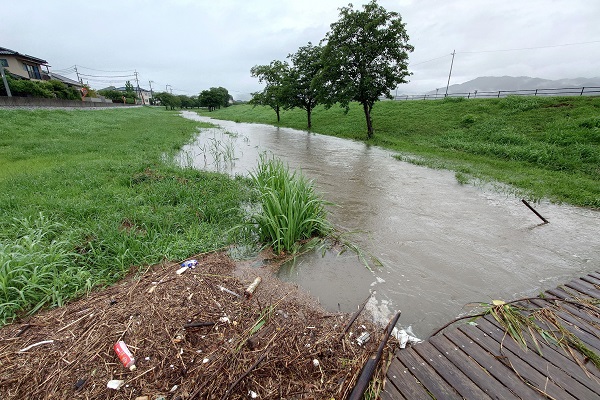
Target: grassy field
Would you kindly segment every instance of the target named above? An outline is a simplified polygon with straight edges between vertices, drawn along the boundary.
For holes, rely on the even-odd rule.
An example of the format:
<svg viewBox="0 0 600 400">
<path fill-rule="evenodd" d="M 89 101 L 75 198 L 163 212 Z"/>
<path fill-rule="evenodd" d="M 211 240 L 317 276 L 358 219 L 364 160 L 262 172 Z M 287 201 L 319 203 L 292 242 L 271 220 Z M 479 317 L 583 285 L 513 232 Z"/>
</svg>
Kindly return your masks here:
<svg viewBox="0 0 600 400">
<path fill-rule="evenodd" d="M 197 253 L 218 249 L 235 241 L 231 229 L 244 219 L 241 205 L 255 199 L 250 189 L 250 179 L 231 179 L 226 176 L 179 167 L 170 161 L 175 153 L 196 134 L 199 124 L 162 109 L 138 108 L 134 109 L 52 111 L 0 110 L 0 326 L 24 311 L 33 311 L 47 305 L 58 305 L 97 286 L 112 283 L 129 271 L 131 266 L 142 266 L 166 260 L 180 260 Z"/>
<path fill-rule="evenodd" d="M 584 97 L 545 98 L 539 97 L 509 97 L 501 99 L 449 99 L 432 101 L 385 101 L 377 103 L 373 110 L 374 137 L 369 143 L 397 151 L 398 158 L 432 167 L 455 170 L 458 181 L 464 183 L 475 180 L 496 181 L 511 185 L 530 199 L 547 199 L 596 209 L 600 208 L 600 98 Z M 327 110 L 318 106 L 313 113 L 313 132 L 358 140 L 366 140 L 366 127 L 362 110 L 358 104 L 352 104 L 348 114 L 336 107 Z M 238 105 L 209 113 L 202 111 L 203 115 L 242 122 L 255 122 L 277 125 L 275 113 L 269 108 Z M 283 112 L 280 125 L 300 129 L 306 129 L 306 112 L 295 109 Z"/>
</svg>

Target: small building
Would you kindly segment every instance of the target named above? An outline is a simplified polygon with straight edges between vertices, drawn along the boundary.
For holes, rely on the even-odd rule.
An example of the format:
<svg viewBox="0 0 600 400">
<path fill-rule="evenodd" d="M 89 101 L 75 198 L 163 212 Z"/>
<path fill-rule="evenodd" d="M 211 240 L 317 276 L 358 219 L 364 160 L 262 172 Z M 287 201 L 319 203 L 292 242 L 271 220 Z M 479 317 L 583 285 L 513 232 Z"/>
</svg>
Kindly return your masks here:
<svg viewBox="0 0 600 400">
<path fill-rule="evenodd" d="M 0 47 L 0 67 L 4 67 L 10 74 L 26 79 L 39 80 L 49 80 L 48 65 L 47 61 L 39 58 L 17 52 L 13 50 L 2 47 Z M 41 68 L 45 67 L 45 71 Z"/>
</svg>

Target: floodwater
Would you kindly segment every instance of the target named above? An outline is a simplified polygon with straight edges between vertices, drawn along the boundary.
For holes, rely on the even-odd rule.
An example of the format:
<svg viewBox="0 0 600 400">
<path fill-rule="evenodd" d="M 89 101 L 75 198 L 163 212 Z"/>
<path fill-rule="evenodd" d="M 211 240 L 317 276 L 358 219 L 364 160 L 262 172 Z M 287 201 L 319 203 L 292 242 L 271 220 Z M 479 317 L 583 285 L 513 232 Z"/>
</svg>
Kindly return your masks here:
<svg viewBox="0 0 600 400">
<path fill-rule="evenodd" d="M 445 323 L 472 310 L 470 303 L 488 302 L 494 299 L 510 300 L 537 294 L 579 276 L 600 269 L 600 212 L 544 202 L 533 205 L 550 223 L 544 224 L 512 194 L 486 186 L 460 185 L 453 172 L 417 166 L 392 158 L 393 153 L 357 142 L 285 128 L 207 119 L 192 112 L 183 112 L 183 117 L 214 123 L 222 128 L 202 130 L 194 143 L 185 147 L 180 156 L 181 163 L 232 174 L 246 174 L 256 167 L 259 154 L 266 151 L 278 157 L 313 180 L 318 191 L 337 206 L 330 208 L 330 220 L 366 253 L 373 255 L 384 264 L 370 272 L 351 251 L 341 255 L 316 253 L 301 257 L 280 270 L 279 278 L 299 284 L 332 311 L 352 312 L 373 292 L 368 307 L 378 322 L 386 322 L 398 310 L 403 311 L 399 324 L 405 327 L 411 326 L 416 336 L 426 337 Z"/>
</svg>

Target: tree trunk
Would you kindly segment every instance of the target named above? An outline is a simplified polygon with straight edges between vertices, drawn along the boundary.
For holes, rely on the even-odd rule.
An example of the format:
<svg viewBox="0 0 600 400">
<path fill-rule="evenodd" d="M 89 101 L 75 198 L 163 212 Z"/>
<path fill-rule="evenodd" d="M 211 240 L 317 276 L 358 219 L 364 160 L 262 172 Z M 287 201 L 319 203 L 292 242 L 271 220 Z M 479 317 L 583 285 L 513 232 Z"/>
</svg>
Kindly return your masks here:
<svg viewBox="0 0 600 400">
<path fill-rule="evenodd" d="M 277 117 L 277 121 L 279 124 L 280 120 L 280 107 L 277 105 L 275 109 Z"/>
<path fill-rule="evenodd" d="M 366 103 L 363 103 L 363 107 L 365 115 L 367 126 L 367 139 L 371 139 L 373 136 L 373 129 L 371 116 L 371 112 L 372 106 Z"/>
<path fill-rule="evenodd" d="M 307 117 L 308 129 L 310 130 L 312 126 L 311 117 L 311 109 L 309 108 L 307 108 Z"/>
</svg>

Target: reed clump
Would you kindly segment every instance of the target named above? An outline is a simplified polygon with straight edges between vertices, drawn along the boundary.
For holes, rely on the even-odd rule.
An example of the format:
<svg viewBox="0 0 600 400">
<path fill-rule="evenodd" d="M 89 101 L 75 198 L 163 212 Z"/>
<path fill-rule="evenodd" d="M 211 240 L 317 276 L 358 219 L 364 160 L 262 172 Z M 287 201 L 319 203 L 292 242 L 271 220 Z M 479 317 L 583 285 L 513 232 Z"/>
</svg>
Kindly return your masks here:
<svg viewBox="0 0 600 400">
<path fill-rule="evenodd" d="M 285 251 L 294 253 L 300 249 L 301 242 L 316 236 L 327 236 L 333 229 L 327 218 L 326 205 L 329 204 L 315 192 L 312 182 L 305 177 L 300 172 L 292 171 L 279 159 L 262 155 L 255 171 L 251 174 L 251 178 L 259 193 L 260 211 L 253 213 L 249 221 L 256 229 L 260 242 L 267 246 L 271 246 L 277 254 Z"/>
</svg>

